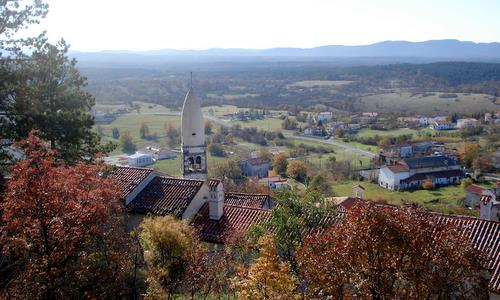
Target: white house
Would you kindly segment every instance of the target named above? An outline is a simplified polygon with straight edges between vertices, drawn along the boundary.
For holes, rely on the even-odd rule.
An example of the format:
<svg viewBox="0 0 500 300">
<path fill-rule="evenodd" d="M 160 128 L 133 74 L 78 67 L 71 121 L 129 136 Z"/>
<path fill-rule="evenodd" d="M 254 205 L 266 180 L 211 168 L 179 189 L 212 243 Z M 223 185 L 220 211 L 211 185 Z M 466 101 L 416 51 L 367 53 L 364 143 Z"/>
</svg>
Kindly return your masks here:
<svg viewBox="0 0 500 300">
<path fill-rule="evenodd" d="M 434 130 L 439 130 L 437 131 L 444 130 L 450 130 L 454 129 L 453 124 L 452 124 L 448 122 L 438 121 L 433 121 L 431 127 Z"/>
<path fill-rule="evenodd" d="M 465 118 L 463 119 L 459 119 L 458 118 L 456 127 L 459 128 L 464 128 L 477 126 L 480 124 L 478 120 L 473 118 Z"/>
<path fill-rule="evenodd" d="M 154 163 L 153 156 L 152 154 L 149 154 L 137 152 L 135 154 L 128 156 L 128 164 L 129 166 L 140 167 L 146 166 Z"/>
<path fill-rule="evenodd" d="M 433 184 L 438 185 L 446 185 L 458 183 L 464 175 L 460 167 L 454 159 L 443 155 L 438 156 L 430 156 L 418 158 L 410 158 L 401 160 L 394 164 L 390 164 L 380 168 L 378 182 L 381 187 L 392 190 L 417 189 L 422 187 L 423 183 L 427 180 L 432 180 Z"/>
</svg>

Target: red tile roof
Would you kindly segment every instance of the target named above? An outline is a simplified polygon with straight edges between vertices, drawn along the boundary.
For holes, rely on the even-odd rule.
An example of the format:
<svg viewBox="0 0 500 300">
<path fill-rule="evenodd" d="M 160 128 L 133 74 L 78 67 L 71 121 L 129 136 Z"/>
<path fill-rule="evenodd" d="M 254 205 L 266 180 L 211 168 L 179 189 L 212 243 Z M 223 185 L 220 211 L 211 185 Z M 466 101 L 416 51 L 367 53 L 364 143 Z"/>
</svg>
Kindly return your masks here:
<svg viewBox="0 0 500 300">
<path fill-rule="evenodd" d="M 351 209 L 356 205 L 364 205 L 364 203 L 365 203 L 363 199 L 356 197 L 349 197 L 344 200 L 338 203 L 337 204 L 337 210 L 338 208 L 339 212 L 343 212 L 347 211 Z"/>
<path fill-rule="evenodd" d="M 500 293 L 500 222 L 485 220 L 472 217 L 435 214 L 438 222 L 445 223 L 451 223 L 457 225 L 461 230 L 462 234 L 466 234 L 471 241 L 474 247 L 479 250 L 484 252 L 490 261 L 488 266 L 491 271 L 491 276 L 489 286 L 490 290 L 496 293 Z"/>
<path fill-rule="evenodd" d="M 387 165 L 387 166 L 392 172 L 397 173 L 404 172 L 408 172 L 409 170 L 407 166 L 403 165 L 396 164 L 394 165 Z"/>
<path fill-rule="evenodd" d="M 481 187 L 474 185 L 470 185 L 466 187 L 466 190 L 469 192 L 477 194 L 481 194 L 484 189 Z"/>
<path fill-rule="evenodd" d="M 225 204 L 236 206 L 244 207 L 257 208 L 268 208 L 271 199 L 269 195 L 263 194 L 252 194 L 242 193 L 226 192 L 225 195 L 225 201 L 224 199 Z"/>
<path fill-rule="evenodd" d="M 441 214 L 428 212 L 437 219 L 438 224 L 448 224 L 450 223 L 456 225 L 462 234 L 467 236 L 475 248 L 485 253 L 489 259 L 489 263 L 488 267 L 491 272 L 491 276 L 489 286 L 490 290 L 496 293 L 500 293 L 500 222 L 481 219 L 473 217 Z M 378 205 L 393 207 L 393 205 L 379 204 Z M 343 211 L 339 208 L 339 215 L 342 215 Z"/>
<path fill-rule="evenodd" d="M 152 169 L 135 167 L 130 167 L 118 166 L 112 168 L 109 177 L 115 179 L 116 184 L 118 185 L 121 191 L 121 197 L 124 198 L 130 193 L 143 181 L 154 171 Z"/>
<path fill-rule="evenodd" d="M 200 237 L 203 241 L 217 243 L 223 243 L 233 232 L 245 232 L 249 230 L 252 225 L 268 221 L 271 215 L 271 211 L 267 209 L 244 207 L 224 204 L 224 212 L 222 218 L 217 221 L 211 220 L 209 217 L 209 206 L 206 202 L 195 217 L 192 223 L 193 226 L 199 230 Z"/>
<path fill-rule="evenodd" d="M 147 185 L 127 207 L 128 212 L 145 214 L 149 213 L 158 215 L 173 214 L 180 218 L 205 181 L 199 180 L 183 179 L 171 177 L 157 176 Z"/>
</svg>

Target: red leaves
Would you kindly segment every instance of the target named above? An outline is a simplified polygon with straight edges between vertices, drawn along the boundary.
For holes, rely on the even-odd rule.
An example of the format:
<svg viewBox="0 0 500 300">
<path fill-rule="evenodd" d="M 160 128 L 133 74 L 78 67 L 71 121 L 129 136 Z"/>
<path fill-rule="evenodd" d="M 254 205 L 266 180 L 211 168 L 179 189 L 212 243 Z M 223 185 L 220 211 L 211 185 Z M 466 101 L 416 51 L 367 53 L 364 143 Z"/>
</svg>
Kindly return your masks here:
<svg viewBox="0 0 500 300">
<path fill-rule="evenodd" d="M 467 238 L 458 234 L 458 230 L 451 225 L 438 224 L 432 215 L 411 207 L 396 207 L 385 205 L 369 204 L 351 210 L 345 219 L 326 230 L 322 234 L 308 237 L 298 254 L 302 274 L 309 284 L 309 291 L 313 296 L 322 295 L 330 295 L 336 297 L 352 292 L 363 298 L 411 298 L 446 297 L 454 293 L 460 298 L 469 298 L 482 297 L 487 291 L 487 280 L 481 276 L 484 266 L 481 260 L 482 256 L 473 249 Z"/>
<path fill-rule="evenodd" d="M 24 263 L 14 275 L 14 279 L 9 287 L 11 292 L 30 297 L 37 294 L 41 297 L 57 294 L 68 296 L 75 292 L 77 284 L 67 282 L 74 280 L 90 280 L 97 275 L 85 271 L 95 272 L 97 267 L 102 272 L 113 271 L 100 268 L 117 262 L 110 260 L 114 251 L 123 251 L 123 263 L 127 262 L 127 256 L 120 242 L 126 241 L 126 233 L 120 226 L 122 222 L 118 188 L 111 179 L 101 177 L 104 166 L 79 163 L 70 166 L 61 164 L 55 157 L 55 152 L 47 149 L 41 139 L 37 137 L 36 132 L 32 132 L 26 141 L 20 143 L 26 154 L 26 160 L 21 161 L 13 167 L 10 180 L 2 207 L 2 233 L 1 242 L 3 254 L 11 260 Z M 98 274 L 105 278 L 107 274 Z M 96 290 L 98 285 L 91 288 Z"/>
</svg>

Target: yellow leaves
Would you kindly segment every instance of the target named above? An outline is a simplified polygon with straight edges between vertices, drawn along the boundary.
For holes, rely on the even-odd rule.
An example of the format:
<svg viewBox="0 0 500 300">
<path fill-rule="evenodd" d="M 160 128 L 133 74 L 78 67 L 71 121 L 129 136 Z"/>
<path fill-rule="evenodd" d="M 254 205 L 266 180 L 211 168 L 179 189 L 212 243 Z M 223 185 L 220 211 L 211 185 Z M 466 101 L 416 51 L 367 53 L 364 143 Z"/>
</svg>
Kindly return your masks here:
<svg viewBox="0 0 500 300">
<path fill-rule="evenodd" d="M 295 291 L 298 284 L 297 279 L 290 272 L 290 267 L 288 263 L 281 262 L 277 250 L 276 245 L 271 235 L 265 235 L 260 238 L 258 243 L 260 247 L 260 257 L 253 262 L 248 269 L 244 269 L 240 271 L 238 278 L 235 279 L 234 284 L 238 292 L 238 299 L 292 299 L 297 297 Z"/>
</svg>

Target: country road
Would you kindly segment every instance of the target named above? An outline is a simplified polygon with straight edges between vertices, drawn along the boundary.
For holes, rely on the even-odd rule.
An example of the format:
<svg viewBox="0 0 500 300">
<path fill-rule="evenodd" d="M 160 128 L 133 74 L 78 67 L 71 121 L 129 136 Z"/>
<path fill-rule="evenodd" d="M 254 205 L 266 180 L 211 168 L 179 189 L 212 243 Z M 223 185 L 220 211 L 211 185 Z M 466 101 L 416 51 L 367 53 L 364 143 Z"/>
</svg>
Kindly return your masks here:
<svg viewBox="0 0 500 300">
<path fill-rule="evenodd" d="M 287 135 L 287 137 L 305 140 L 317 142 L 336 146 L 343 148 L 345 150 L 370 158 L 372 158 L 376 156 L 374 153 L 357 148 L 348 145 L 348 144 L 337 142 L 331 139 L 325 140 L 326 139 L 315 138 L 297 135 Z"/>
</svg>

